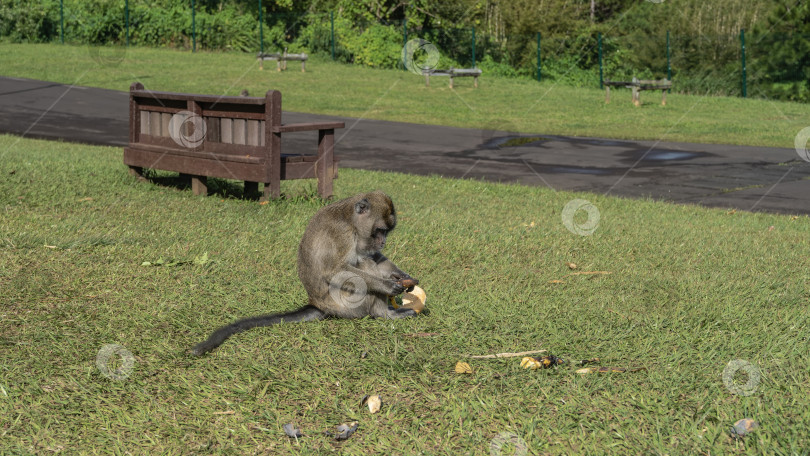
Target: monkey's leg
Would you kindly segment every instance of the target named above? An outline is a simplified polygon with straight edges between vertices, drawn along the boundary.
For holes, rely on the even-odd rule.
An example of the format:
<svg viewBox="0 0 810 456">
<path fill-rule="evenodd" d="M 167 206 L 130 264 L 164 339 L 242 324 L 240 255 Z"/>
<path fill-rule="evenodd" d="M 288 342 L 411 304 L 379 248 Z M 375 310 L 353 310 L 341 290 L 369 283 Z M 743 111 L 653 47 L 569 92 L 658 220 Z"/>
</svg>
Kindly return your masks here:
<svg viewBox="0 0 810 456">
<path fill-rule="evenodd" d="M 418 313 L 412 309 L 401 308 L 395 309 L 389 306 L 387 302 L 381 301 L 377 301 L 374 306 L 370 310 L 370 315 L 375 318 L 394 319 L 404 318 L 416 316 Z"/>
<path fill-rule="evenodd" d="M 278 324 L 283 322 L 288 323 L 321 320 L 326 318 L 326 314 L 315 307 L 308 305 L 289 313 L 264 315 L 242 319 L 220 328 L 215 331 L 204 341 L 196 345 L 191 351 L 193 355 L 200 356 L 216 348 L 233 335 L 253 328 Z"/>
</svg>

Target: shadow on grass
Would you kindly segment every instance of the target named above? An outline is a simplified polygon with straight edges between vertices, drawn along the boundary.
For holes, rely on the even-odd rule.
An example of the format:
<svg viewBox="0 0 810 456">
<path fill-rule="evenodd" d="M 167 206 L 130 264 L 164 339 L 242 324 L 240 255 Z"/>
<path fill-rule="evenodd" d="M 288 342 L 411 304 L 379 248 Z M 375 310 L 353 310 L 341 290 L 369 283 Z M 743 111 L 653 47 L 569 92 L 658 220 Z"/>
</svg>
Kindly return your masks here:
<svg viewBox="0 0 810 456">
<path fill-rule="evenodd" d="M 207 188 L 207 196 L 216 196 L 223 198 L 256 201 L 260 200 L 263 194 L 260 186 L 258 191 L 246 192 L 242 181 L 214 178 L 209 177 L 206 182 Z M 143 169 L 144 182 L 180 190 L 191 190 L 191 175 L 157 170 Z M 320 199 L 315 187 L 307 186 L 306 188 L 291 192 L 282 192 L 281 199 Z"/>
</svg>

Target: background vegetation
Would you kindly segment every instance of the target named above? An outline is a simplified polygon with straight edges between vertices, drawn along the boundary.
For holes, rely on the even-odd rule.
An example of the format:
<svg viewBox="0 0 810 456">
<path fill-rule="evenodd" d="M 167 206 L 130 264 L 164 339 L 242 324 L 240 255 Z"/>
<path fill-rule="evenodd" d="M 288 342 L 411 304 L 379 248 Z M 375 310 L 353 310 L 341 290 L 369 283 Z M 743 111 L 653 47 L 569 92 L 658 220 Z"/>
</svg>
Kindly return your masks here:
<svg viewBox="0 0 810 456">
<path fill-rule="evenodd" d="M 339 61 L 379 68 L 394 68 L 401 65 L 401 51 L 405 36 L 429 40 L 441 50 L 441 67 L 477 65 L 489 74 L 529 78 L 537 77 L 537 33 L 541 33 L 542 77 L 577 86 L 595 86 L 599 82 L 597 34 L 603 35 L 604 76 L 614 80 L 667 76 L 665 32 L 670 31 L 672 76 L 676 82 L 675 90 L 685 93 L 740 95 L 742 90 L 741 30 L 746 30 L 748 96 L 810 102 L 810 3 L 794 0 L 730 0 L 725 2 L 608 0 L 575 1 L 565 0 L 500 0 L 407 1 L 387 0 L 266 0 L 262 2 L 264 49 L 276 51 L 285 49 L 332 55 L 332 17 L 334 21 L 334 55 Z M 228 49 L 254 52 L 261 48 L 257 0 L 198 0 L 196 20 L 196 44 L 203 49 Z M 130 0 L 130 42 L 139 45 L 189 48 L 193 45 L 190 0 Z M 122 44 L 126 42 L 124 0 L 64 0 L 66 41 L 87 44 Z M 59 0 L 1 0 L 0 5 L 0 38 L 14 42 L 52 42 L 60 39 Z"/>
<path fill-rule="evenodd" d="M 525 440 L 529 454 L 805 454 L 810 445 L 809 260 L 806 248 L 810 218 L 736 212 L 553 191 L 548 189 L 342 169 L 335 186 L 338 198 L 376 187 L 394 194 L 401 220 L 386 249 L 391 259 L 423 281 L 431 314 L 406 321 L 331 320 L 255 330 L 238 336 L 204 359 L 191 359 L 186 350 L 217 326 L 238 317 L 300 306 L 306 297 L 295 274 L 295 251 L 308 218 L 324 203 L 313 197 L 312 182 L 284 182 L 283 190 L 290 199 L 263 205 L 240 199 L 242 184 L 212 179 L 212 196 L 198 198 L 168 174 L 154 174 L 160 185 L 135 182 L 122 162 L 122 150 L 0 136 L 0 291 L 0 454 L 326 454 L 488 454 L 494 438 L 505 431 Z M 571 363 L 553 370 L 526 371 L 518 360 L 469 360 L 468 355 L 546 348 L 570 362 L 599 356 L 602 366 L 646 368 L 634 373 L 579 376 Z M 589 199 L 600 211 L 600 222 L 591 236 L 577 236 L 562 226 L 561 209 L 576 197 Z M 120 343 L 135 357 L 130 376 L 117 380 L 105 376 L 95 362 L 102 346 Z M 724 368 L 734 359 L 748 360 L 761 376 L 749 396 L 733 394 L 723 383 Z M 756 419 L 762 427 L 741 441 L 728 436 L 730 425 L 744 417 Z M 358 419 L 358 432 L 344 443 L 325 436 L 336 424 Z M 384 408 L 372 416 L 359 403 L 364 394 L 382 394 Z M 307 436 L 297 441 L 285 437 L 281 426 L 294 421 Z M 456 361 L 469 361 L 473 374 L 454 374 Z M 731 380 L 739 386 L 750 378 L 741 372 Z M 582 271 L 602 271 L 606 274 L 570 275 Z"/>
</svg>

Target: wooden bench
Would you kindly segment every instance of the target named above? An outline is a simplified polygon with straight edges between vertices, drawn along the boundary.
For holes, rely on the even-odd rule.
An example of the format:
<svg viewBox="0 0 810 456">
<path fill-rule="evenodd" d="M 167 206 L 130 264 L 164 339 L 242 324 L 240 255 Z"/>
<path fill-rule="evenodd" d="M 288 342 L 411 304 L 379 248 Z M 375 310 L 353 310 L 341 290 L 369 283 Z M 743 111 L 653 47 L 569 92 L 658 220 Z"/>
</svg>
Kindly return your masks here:
<svg viewBox="0 0 810 456">
<path fill-rule="evenodd" d="M 301 72 L 305 72 L 305 64 L 308 58 L 308 54 L 304 53 L 297 54 L 293 53 L 287 53 L 286 47 L 283 53 L 258 53 L 257 58 L 260 62 L 260 69 L 263 70 L 263 62 L 266 60 L 275 60 L 277 63 L 277 71 L 287 70 L 287 60 L 297 61 L 301 61 L 302 68 Z"/>
<path fill-rule="evenodd" d="M 337 163 L 333 153 L 334 143 L 334 130 L 345 126 L 343 122 L 282 124 L 281 92 L 269 90 L 264 97 L 219 96 L 147 91 L 141 83 L 136 82 L 130 86 L 129 146 L 124 149 L 124 162 L 130 169 L 130 173 L 143 178 L 142 171 L 146 168 L 174 171 L 191 176 L 192 188 L 195 195 L 207 195 L 206 177 L 245 180 L 245 195 L 258 192 L 258 183 L 264 183 L 262 200 L 280 197 L 280 181 L 286 179 L 318 178 L 318 192 L 324 199 L 333 195 L 333 178 L 337 178 Z M 317 155 L 286 155 L 281 152 L 281 133 L 318 130 Z"/>
<path fill-rule="evenodd" d="M 474 77 L 474 87 L 478 88 L 478 77 L 482 74 L 482 70 L 477 68 L 471 69 L 456 69 L 451 67 L 447 70 L 440 70 L 427 68 L 422 70 L 422 73 L 425 77 L 426 88 L 430 86 L 430 76 L 449 76 L 449 87 L 454 88 L 454 77 Z"/>
<path fill-rule="evenodd" d="M 604 84 L 606 91 L 606 104 L 610 102 L 610 87 L 623 87 L 632 89 L 632 103 L 636 106 L 640 106 L 640 92 L 646 90 L 662 90 L 662 106 L 666 105 L 666 93 L 672 86 L 672 81 L 667 79 L 653 80 L 639 80 L 635 78 L 631 81 L 616 81 L 604 80 Z"/>
</svg>

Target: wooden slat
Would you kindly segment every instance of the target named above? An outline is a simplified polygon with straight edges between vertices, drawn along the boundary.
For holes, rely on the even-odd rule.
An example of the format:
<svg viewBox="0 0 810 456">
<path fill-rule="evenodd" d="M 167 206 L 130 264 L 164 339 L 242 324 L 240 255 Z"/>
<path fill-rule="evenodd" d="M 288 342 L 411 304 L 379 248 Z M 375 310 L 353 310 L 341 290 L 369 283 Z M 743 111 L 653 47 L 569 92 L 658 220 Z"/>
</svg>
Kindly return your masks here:
<svg viewBox="0 0 810 456">
<path fill-rule="evenodd" d="M 274 131 L 281 133 L 287 132 L 306 131 L 328 129 L 344 128 L 346 123 L 340 122 L 326 122 L 324 123 L 306 123 L 290 124 L 280 125 L 274 128 Z"/>
<path fill-rule="evenodd" d="M 260 135 L 260 122 L 257 120 L 247 120 L 247 128 L 246 132 L 247 136 L 246 141 L 247 144 L 256 146 L 260 145 L 261 140 Z"/>
<path fill-rule="evenodd" d="M 160 118 L 160 112 L 149 112 L 149 134 L 153 136 L 161 136 L 161 132 L 160 125 L 161 127 Z"/>
<path fill-rule="evenodd" d="M 173 114 L 186 109 L 184 107 L 170 107 L 159 105 L 141 105 L 142 110 L 153 112 L 156 112 Z"/>
<path fill-rule="evenodd" d="M 202 111 L 202 115 L 205 117 L 235 118 L 241 119 L 262 120 L 265 118 L 264 113 L 246 112 L 241 112 L 227 111 L 212 109 L 205 109 L 205 107 Z"/>
<path fill-rule="evenodd" d="M 201 103 L 224 103 L 248 105 L 263 105 L 265 101 L 264 97 L 219 96 L 215 95 L 191 94 L 169 92 L 136 90 L 131 93 L 137 97 L 141 97 L 145 99 L 159 99 L 185 101 L 192 99 Z"/>
<path fill-rule="evenodd" d="M 221 142 L 231 144 L 233 143 L 233 119 L 227 118 L 223 118 L 220 120 Z"/>
<path fill-rule="evenodd" d="M 135 148 L 127 147 L 124 152 L 124 163 L 129 166 L 144 167 L 185 173 L 198 176 L 204 176 L 262 182 L 267 172 L 266 166 L 253 163 L 247 163 L 208 158 L 194 157 L 153 151 L 140 147 Z"/>
<path fill-rule="evenodd" d="M 148 111 L 139 111 L 140 125 L 139 134 L 150 134 L 150 116 Z M 139 142 L 136 140 L 134 141 L 130 140 L 130 143 L 134 143 Z"/>
<path fill-rule="evenodd" d="M 169 136 L 170 138 L 169 124 L 172 118 L 172 114 L 166 113 L 160 113 L 160 136 Z"/>
<path fill-rule="evenodd" d="M 233 119 L 233 143 L 235 144 L 246 145 L 246 121 L 243 119 Z"/>
<path fill-rule="evenodd" d="M 220 119 L 215 117 L 205 117 L 206 124 L 207 128 L 206 135 L 206 142 L 221 142 L 221 134 Z"/>
</svg>

